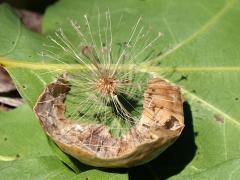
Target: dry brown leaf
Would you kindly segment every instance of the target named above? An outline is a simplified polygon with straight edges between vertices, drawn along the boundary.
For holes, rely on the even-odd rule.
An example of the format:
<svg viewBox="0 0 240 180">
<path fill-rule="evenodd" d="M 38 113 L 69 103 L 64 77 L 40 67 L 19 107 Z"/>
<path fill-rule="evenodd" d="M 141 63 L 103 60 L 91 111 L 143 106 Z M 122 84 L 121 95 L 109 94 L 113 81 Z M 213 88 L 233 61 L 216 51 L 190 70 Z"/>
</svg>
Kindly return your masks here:
<svg viewBox="0 0 240 180">
<path fill-rule="evenodd" d="M 8 92 L 14 90 L 16 90 L 16 88 L 12 81 L 11 77 L 8 74 L 4 69 L 4 68 L 0 66 L 0 93 L 3 93 Z"/>
<path fill-rule="evenodd" d="M 42 15 L 41 15 L 38 13 L 23 9 L 16 9 L 16 12 L 18 16 L 19 16 L 22 21 L 23 24 L 31 30 L 35 32 L 41 32 L 42 28 Z"/>
</svg>

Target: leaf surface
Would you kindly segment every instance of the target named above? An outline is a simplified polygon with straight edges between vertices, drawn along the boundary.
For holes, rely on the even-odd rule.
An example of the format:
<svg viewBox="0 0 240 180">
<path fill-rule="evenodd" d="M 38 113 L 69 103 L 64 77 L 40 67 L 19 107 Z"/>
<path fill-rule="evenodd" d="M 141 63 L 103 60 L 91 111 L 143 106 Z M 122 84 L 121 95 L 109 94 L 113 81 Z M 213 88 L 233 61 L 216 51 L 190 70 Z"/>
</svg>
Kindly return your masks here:
<svg viewBox="0 0 240 180">
<path fill-rule="evenodd" d="M 240 26 L 239 15 L 240 11 L 239 0 L 214 0 L 210 2 L 206 0 L 194 1 L 189 0 L 173 1 L 162 0 L 158 1 L 141 1 L 137 0 L 123 1 L 72 1 L 62 0 L 53 6 L 49 7 L 44 17 L 43 27 L 45 35 L 54 31 L 59 25 L 63 25 L 67 30 L 71 29 L 64 24 L 70 19 L 82 20 L 84 13 L 96 20 L 98 8 L 103 11 L 109 8 L 114 22 L 118 22 L 121 16 L 125 17 L 121 30 L 114 32 L 121 38 L 125 34 L 129 33 L 129 27 L 136 21 L 139 16 L 143 16 L 146 27 L 150 25 L 154 32 L 162 32 L 164 36 L 154 49 L 159 49 L 160 55 L 144 63 L 145 70 L 154 73 L 171 82 L 180 86 L 187 102 L 184 106 L 184 110 L 186 127 L 178 141 L 157 158 L 147 165 L 131 169 L 129 173 L 130 179 L 149 177 L 162 178 L 183 179 L 187 177 L 195 178 L 209 176 L 214 174 L 213 178 L 223 177 L 220 171 L 224 173 L 230 172 L 234 163 L 238 163 L 240 155 L 240 143 L 238 139 L 240 135 L 240 98 L 239 94 L 240 90 L 240 38 L 239 34 Z M 0 30 L 0 39 L 4 41 L 0 45 L 0 51 L 5 58 L 17 59 L 19 61 L 1 60 L 0 62 L 5 65 L 15 81 L 21 94 L 32 107 L 46 84 L 54 80 L 56 74 L 46 73 L 46 68 L 39 68 L 42 61 L 36 54 L 41 50 L 44 36 L 30 32 L 23 27 L 18 25 L 19 21 L 9 10 L 7 6 L 1 6 L 0 14 L 4 19 L 0 24 L 10 35 L 6 36 L 5 31 Z M 16 43 L 11 44 L 9 38 L 13 38 Z M 235 176 L 237 171 L 231 171 Z M 35 63 L 29 65 L 29 61 Z M 226 179 L 232 179 L 228 175 Z"/>
</svg>

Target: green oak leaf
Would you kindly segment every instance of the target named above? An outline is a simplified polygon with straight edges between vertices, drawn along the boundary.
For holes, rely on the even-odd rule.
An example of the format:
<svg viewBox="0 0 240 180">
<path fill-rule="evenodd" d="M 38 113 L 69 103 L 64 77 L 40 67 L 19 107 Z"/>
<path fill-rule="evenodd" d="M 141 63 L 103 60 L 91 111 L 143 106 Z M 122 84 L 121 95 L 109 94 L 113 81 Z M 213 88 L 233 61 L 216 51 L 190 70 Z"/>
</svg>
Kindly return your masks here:
<svg viewBox="0 0 240 180">
<path fill-rule="evenodd" d="M 0 115 L 0 156 L 0 160 L 6 157 L 12 157 L 13 159 L 17 159 L 32 158 L 41 156 L 45 156 L 54 155 L 49 147 L 46 136 L 42 133 L 40 125 L 36 119 L 34 114 L 31 110 L 28 105 L 23 105 L 16 109 L 9 112 L 1 112 Z"/>
<path fill-rule="evenodd" d="M 1 19 L 0 24 L 0 53 L 2 57 L 1 64 L 5 65 L 14 80 L 23 98 L 33 107 L 39 95 L 47 84 L 55 79 L 58 74 L 46 73 L 46 69 L 42 68 L 41 64 L 45 65 L 37 54 L 41 49 L 46 35 L 52 33 L 58 26 L 62 26 L 67 30 L 71 29 L 65 23 L 70 19 L 81 20 L 83 15 L 87 14 L 96 20 L 98 9 L 103 11 L 109 8 L 114 22 L 118 21 L 121 16 L 125 18 L 120 31 L 114 32 L 121 38 L 129 32 L 129 28 L 141 15 L 144 19 L 144 24 L 151 27 L 154 32 L 162 32 L 164 36 L 154 49 L 160 50 L 157 56 L 144 63 L 144 67 L 147 72 L 151 72 L 181 87 L 185 99 L 184 110 L 186 127 L 177 142 L 154 160 L 146 165 L 129 169 L 129 179 L 149 178 L 164 179 L 168 178 L 173 179 L 199 179 L 207 177 L 214 179 L 222 178 L 227 179 L 238 177 L 237 165 L 239 164 L 240 151 L 240 143 L 238 139 L 240 135 L 240 98 L 239 94 L 240 90 L 239 82 L 240 78 L 240 38 L 239 34 L 240 26 L 239 16 L 240 10 L 240 0 L 217 0 L 209 1 L 203 0 L 195 1 L 187 0 L 175 1 L 161 0 L 157 1 L 147 0 L 112 1 L 108 0 L 72 1 L 62 0 L 48 8 L 44 16 L 43 27 L 43 34 L 32 33 L 22 26 L 18 19 L 5 4 L 0 7 L 0 15 Z M 94 169 L 81 174 L 90 174 Z M 100 170 L 98 177 L 103 177 Z"/>
<path fill-rule="evenodd" d="M 118 174 L 111 172 L 103 172 L 99 170 L 89 170 L 77 175 L 70 170 L 57 158 L 53 156 L 42 156 L 40 157 L 30 158 L 2 163 L 0 160 L 0 167 L 1 179 L 7 179 L 11 180 L 18 179 L 24 180 L 29 179 L 29 180 L 36 179 L 43 180 L 41 179 L 57 180 L 61 180 L 68 179 L 70 180 L 81 179 L 96 180 L 94 179 L 105 180 L 109 179 L 114 180 L 122 180 L 127 178 L 127 174 Z"/>
<path fill-rule="evenodd" d="M 42 157 L 28 158 L 27 158 L 19 160 L 6 162 L 4 163 L 0 162 L 0 166 L 1 178 L 4 179 L 23 179 L 21 180 L 30 179 L 70 179 L 70 178 L 75 176 L 75 174 L 68 169 L 64 164 L 55 157 L 53 156 L 40 156 Z"/>
</svg>

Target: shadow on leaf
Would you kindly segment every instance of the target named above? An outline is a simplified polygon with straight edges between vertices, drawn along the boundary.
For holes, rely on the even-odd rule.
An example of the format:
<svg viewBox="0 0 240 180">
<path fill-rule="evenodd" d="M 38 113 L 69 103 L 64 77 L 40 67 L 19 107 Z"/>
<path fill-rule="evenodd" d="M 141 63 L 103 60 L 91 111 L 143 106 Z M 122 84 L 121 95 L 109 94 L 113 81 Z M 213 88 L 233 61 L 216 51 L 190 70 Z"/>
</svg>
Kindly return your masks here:
<svg viewBox="0 0 240 180">
<path fill-rule="evenodd" d="M 183 131 L 178 140 L 158 157 L 149 163 L 135 168 L 130 169 L 129 174 L 129 178 L 130 180 L 141 179 L 166 179 L 181 172 L 194 157 L 197 149 L 197 147 L 195 143 L 194 136 L 196 135 L 194 132 L 192 120 L 192 114 L 190 106 L 188 102 L 184 102 L 184 111 L 185 127 Z"/>
<path fill-rule="evenodd" d="M 101 171 L 113 173 L 129 173 L 129 179 L 132 180 L 140 179 L 144 180 L 155 179 L 166 179 L 172 176 L 179 174 L 187 165 L 194 158 L 197 148 L 195 141 L 195 137 L 196 133 L 194 133 L 193 124 L 192 114 L 190 106 L 188 102 L 184 102 L 183 107 L 184 107 L 184 111 L 185 127 L 183 131 L 178 140 L 158 157 L 147 164 L 133 168 L 126 169 L 122 168 L 111 169 L 105 168 L 98 168 L 90 166 L 85 165 L 80 162 L 71 156 L 67 155 L 71 160 L 78 168 L 80 172 L 87 171 L 93 169 L 97 169 Z"/>
</svg>

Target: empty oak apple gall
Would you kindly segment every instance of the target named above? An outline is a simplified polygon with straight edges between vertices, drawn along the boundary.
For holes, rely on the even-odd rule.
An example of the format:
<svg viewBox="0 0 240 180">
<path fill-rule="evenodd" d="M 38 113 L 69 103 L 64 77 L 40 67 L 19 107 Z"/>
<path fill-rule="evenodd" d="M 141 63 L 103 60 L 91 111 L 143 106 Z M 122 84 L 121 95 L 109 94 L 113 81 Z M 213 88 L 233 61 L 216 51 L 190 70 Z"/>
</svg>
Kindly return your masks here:
<svg viewBox="0 0 240 180">
<path fill-rule="evenodd" d="M 174 142 L 178 138 L 184 127 L 183 108 L 182 96 L 179 87 L 170 84 L 163 80 L 156 78 L 148 80 L 144 93 L 142 94 L 143 104 L 143 109 L 138 121 L 127 131 L 123 133 L 120 137 L 115 137 L 111 134 L 107 125 L 98 123 L 82 123 L 78 121 L 74 121 L 65 117 L 65 105 L 64 101 L 71 88 L 71 87 L 67 80 L 63 78 L 59 78 L 57 81 L 48 85 L 40 96 L 34 108 L 36 114 L 45 133 L 66 153 L 74 157 L 83 163 L 98 167 L 108 167 L 112 168 L 123 167 L 134 167 L 148 162 L 156 157 Z"/>
<path fill-rule="evenodd" d="M 110 10 L 102 14 L 98 11 L 98 16 L 89 20 L 86 14 L 82 23 L 70 19 L 70 27 L 73 32 L 59 28 L 53 35 L 49 36 L 50 44 L 45 44 L 45 49 L 40 54 L 46 61 L 64 65 L 66 73 L 58 78 L 56 82 L 48 84 L 36 103 L 34 110 L 46 134 L 66 153 L 86 164 L 99 167 L 131 167 L 140 165 L 148 162 L 157 156 L 173 143 L 179 136 L 184 126 L 183 111 L 183 100 L 181 95 L 180 88 L 160 79 L 153 78 L 153 73 L 149 72 L 147 67 L 141 68 L 144 62 L 154 57 L 159 48 L 155 46 L 163 34 L 145 26 L 141 17 L 126 31 L 125 23 L 121 18 L 117 24 L 112 23 Z M 112 32 L 120 32 L 121 26 L 126 33 L 117 34 Z M 52 72 L 55 78 L 57 73 Z M 95 26 L 91 26 L 94 22 Z"/>
</svg>

